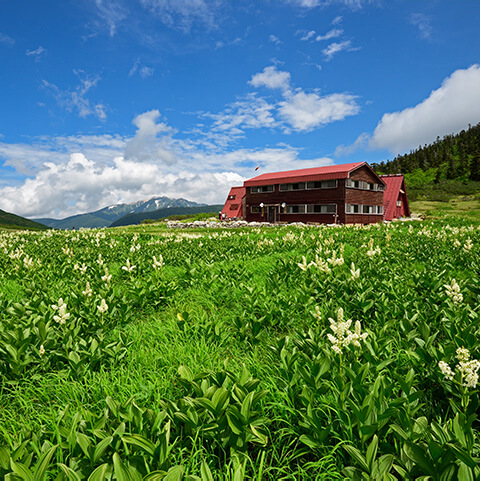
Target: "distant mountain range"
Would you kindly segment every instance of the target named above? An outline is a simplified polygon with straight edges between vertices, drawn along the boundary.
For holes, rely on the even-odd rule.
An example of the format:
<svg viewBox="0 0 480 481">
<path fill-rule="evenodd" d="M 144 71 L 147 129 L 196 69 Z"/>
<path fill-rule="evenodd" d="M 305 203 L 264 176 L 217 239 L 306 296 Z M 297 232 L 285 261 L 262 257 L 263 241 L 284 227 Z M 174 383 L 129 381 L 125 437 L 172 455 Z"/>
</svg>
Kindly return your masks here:
<svg viewBox="0 0 480 481">
<path fill-rule="evenodd" d="M 76 215 L 62 219 L 42 218 L 33 220 L 37 222 L 56 229 L 89 228 L 109 227 L 113 223 L 120 220 L 125 215 L 141 214 L 172 209 L 187 208 L 202 208 L 207 204 L 201 204 L 183 199 L 175 199 L 163 197 L 155 197 L 127 204 L 119 204 L 106 207 L 94 212 Z M 172 210 L 171 213 L 164 216 L 187 213 Z M 152 217 L 152 215 L 148 215 L 144 218 L 163 218 L 161 217 Z M 130 222 L 130 224 L 119 224 L 124 225 L 134 224 L 137 222 Z M 197 212 L 203 212 L 201 209 Z"/>
<path fill-rule="evenodd" d="M 214 213 L 216 216 L 221 209 L 222 211 L 223 205 L 202 205 L 204 206 L 192 207 L 176 207 L 160 209 L 155 211 L 148 212 L 127 214 L 111 224 L 110 227 L 115 227 L 140 224 L 145 219 L 157 220 L 176 215 L 193 215 L 201 213 Z"/>
<path fill-rule="evenodd" d="M 46 229 L 49 227 L 36 222 L 17 215 L 0 210 L 0 228 L 4 228 L 15 229 L 17 228 L 22 229 Z"/>
</svg>

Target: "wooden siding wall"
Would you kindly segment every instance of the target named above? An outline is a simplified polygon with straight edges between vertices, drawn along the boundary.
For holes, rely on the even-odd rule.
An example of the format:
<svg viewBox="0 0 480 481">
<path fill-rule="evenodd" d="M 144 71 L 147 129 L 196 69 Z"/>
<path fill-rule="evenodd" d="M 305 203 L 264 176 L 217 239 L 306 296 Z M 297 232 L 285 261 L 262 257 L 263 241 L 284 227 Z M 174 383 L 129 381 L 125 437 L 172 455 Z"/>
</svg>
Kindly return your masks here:
<svg viewBox="0 0 480 481">
<path fill-rule="evenodd" d="M 383 206 L 383 192 L 351 188 L 346 188 L 344 179 L 338 179 L 336 188 L 316 189 L 293 191 L 279 191 L 279 184 L 274 184 L 274 192 L 258 193 L 251 193 L 251 188 L 247 186 L 245 195 L 244 214 L 246 221 L 268 222 L 268 209 L 264 208 L 264 214 L 251 212 L 251 206 L 258 206 L 262 203 L 266 205 L 276 204 L 280 205 L 284 202 L 288 205 L 319 204 L 337 204 L 337 220 L 334 214 L 286 214 L 281 207 L 277 207 L 276 222 L 293 222 L 332 223 L 336 222 L 341 224 L 352 223 L 375 223 L 383 221 L 383 216 L 379 214 L 345 214 L 345 203 L 354 204 Z M 374 183 L 380 183 L 378 179 L 367 167 L 363 166 L 351 173 L 350 179 Z"/>
</svg>

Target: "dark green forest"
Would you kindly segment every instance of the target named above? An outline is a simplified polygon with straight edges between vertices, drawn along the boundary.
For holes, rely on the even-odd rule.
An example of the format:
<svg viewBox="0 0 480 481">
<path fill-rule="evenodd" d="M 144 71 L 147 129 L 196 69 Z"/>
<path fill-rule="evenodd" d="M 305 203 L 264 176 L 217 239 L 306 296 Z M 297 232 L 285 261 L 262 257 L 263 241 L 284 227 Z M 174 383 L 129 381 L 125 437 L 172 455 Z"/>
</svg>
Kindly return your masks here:
<svg viewBox="0 0 480 481">
<path fill-rule="evenodd" d="M 438 137 L 435 142 L 429 145 L 420 146 L 406 154 L 396 156 L 393 160 L 372 164 L 372 168 L 379 174 L 390 174 L 401 173 L 405 174 L 409 198 L 413 201 L 422 199 L 427 200 L 447 201 L 457 196 L 478 196 L 480 192 L 480 123 L 454 135 L 450 134 L 442 138 Z"/>
</svg>

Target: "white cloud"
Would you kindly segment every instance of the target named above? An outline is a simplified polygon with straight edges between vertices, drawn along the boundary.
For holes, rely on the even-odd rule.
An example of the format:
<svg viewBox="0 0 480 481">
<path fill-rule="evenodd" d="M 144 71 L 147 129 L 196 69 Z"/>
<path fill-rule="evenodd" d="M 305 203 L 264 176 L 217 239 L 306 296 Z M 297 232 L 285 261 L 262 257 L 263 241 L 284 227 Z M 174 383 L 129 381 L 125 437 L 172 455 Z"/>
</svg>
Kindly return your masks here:
<svg viewBox="0 0 480 481">
<path fill-rule="evenodd" d="M 337 16 L 332 20 L 331 24 L 333 25 L 337 25 L 340 24 L 343 18 L 342 16 Z"/>
<path fill-rule="evenodd" d="M 324 35 L 320 35 L 316 37 L 316 41 L 329 40 L 333 38 L 336 38 L 342 35 L 343 34 L 343 30 L 341 29 L 332 29 Z"/>
<path fill-rule="evenodd" d="M 15 40 L 11 37 L 5 34 L 1 33 L 0 34 L 0 44 L 2 43 L 8 45 L 13 45 L 15 44 Z"/>
<path fill-rule="evenodd" d="M 408 108 L 398 112 L 384 114 L 376 128 L 370 141 L 370 148 L 388 149 L 396 154 L 434 141 L 436 137 L 460 131 L 466 127 L 468 123 L 477 124 L 480 118 L 480 64 L 474 64 L 470 68 L 458 70 L 444 80 L 440 88 L 431 92 L 428 98 L 414 107 Z"/>
<path fill-rule="evenodd" d="M 26 51 L 26 55 L 29 56 L 34 56 L 35 60 L 38 61 L 40 61 L 39 60 L 43 54 L 46 54 L 46 49 L 45 49 L 41 46 L 40 45 L 37 49 L 29 51 L 29 50 Z"/>
<path fill-rule="evenodd" d="M 262 86 L 271 89 L 280 89 L 285 91 L 290 88 L 290 73 L 285 71 L 280 71 L 274 66 L 269 66 L 264 68 L 263 72 L 253 75 L 249 83 L 250 84 L 257 88 Z"/>
<path fill-rule="evenodd" d="M 333 122 L 358 113 L 360 109 L 355 100 L 355 96 L 343 93 L 341 94 L 331 94 L 323 97 L 315 93 L 307 93 L 299 91 L 286 100 L 280 103 L 279 112 L 281 117 L 286 121 L 297 131 L 308 131 L 320 126 Z"/>
<path fill-rule="evenodd" d="M 431 21 L 430 17 L 420 13 L 412 13 L 409 19 L 411 24 L 418 28 L 420 37 L 424 39 L 428 39 L 431 37 L 432 31 Z"/>
<path fill-rule="evenodd" d="M 208 3 L 204 0 L 141 0 L 142 5 L 158 16 L 162 23 L 168 26 L 182 31 L 186 33 L 190 31 L 194 23 L 200 24 L 209 29 L 215 28 L 215 3 Z"/>
<path fill-rule="evenodd" d="M 86 157 L 83 153 L 63 154 L 63 162 L 56 163 L 45 160 L 39 166 L 36 174 L 27 179 L 19 186 L 0 187 L 0 209 L 29 217 L 48 217 L 61 218 L 84 212 L 91 212 L 115 203 L 131 202 L 157 195 L 164 195 L 174 198 L 182 197 L 191 200 L 208 204 L 223 203 L 230 188 L 235 185 L 242 185 L 243 181 L 258 174 L 253 167 L 260 164 L 262 171 L 295 169 L 330 164 L 333 160 L 326 158 L 304 160 L 298 159 L 298 150 L 286 146 L 279 148 L 258 150 L 244 149 L 225 153 L 208 155 L 201 151 L 186 152 L 175 166 L 167 166 L 148 160 L 140 161 L 128 160 L 121 156 L 109 160 L 108 164 Z"/>
<path fill-rule="evenodd" d="M 277 46 L 281 44 L 282 42 L 278 37 L 272 34 L 269 37 L 269 41 L 273 43 Z"/>
<path fill-rule="evenodd" d="M 302 41 L 307 41 L 311 39 L 316 33 L 315 30 L 312 30 L 307 32 L 305 31 L 299 33 L 303 33 L 303 36 L 299 39 Z"/>
<path fill-rule="evenodd" d="M 371 136 L 367 133 L 361 133 L 358 137 L 353 144 L 345 146 L 344 145 L 340 145 L 336 148 L 335 153 L 336 157 L 346 156 L 350 155 L 358 150 L 363 149 L 367 147 Z"/>
<path fill-rule="evenodd" d="M 122 5 L 115 1 L 109 0 L 95 0 L 95 4 L 97 11 L 97 13 L 101 20 L 102 24 L 105 24 L 108 30 L 109 35 L 112 37 L 115 35 L 118 28 L 121 23 L 127 18 L 128 12 Z M 96 27 L 98 28 L 98 24 Z"/>
<path fill-rule="evenodd" d="M 149 76 L 153 75 L 155 69 L 141 64 L 139 58 L 137 58 L 134 63 L 134 64 L 130 70 L 128 75 L 129 77 L 133 76 L 136 72 L 140 72 L 139 73 L 142 78 L 150 77 Z"/>
<path fill-rule="evenodd" d="M 126 160 L 147 161 L 168 165 L 173 165 L 178 161 L 172 150 L 170 137 L 166 135 L 159 135 L 162 134 L 172 133 L 172 129 L 165 123 L 156 123 L 161 116 L 159 110 L 153 110 L 148 112 L 141 114 L 134 118 L 133 123 L 137 128 L 136 134 L 131 140 L 127 142 L 125 149 L 125 156 Z"/>
<path fill-rule="evenodd" d="M 305 8 L 323 7 L 335 4 L 342 4 L 347 6 L 355 10 L 362 8 L 366 4 L 377 3 L 379 0 L 285 0 L 289 3 Z"/>
<path fill-rule="evenodd" d="M 105 111 L 107 107 L 102 102 L 92 105 L 90 101 L 86 96 L 89 91 L 96 86 L 101 77 L 90 77 L 80 70 L 74 70 L 74 72 L 80 80 L 80 85 L 73 89 L 65 90 L 59 89 L 56 85 L 45 80 L 42 81 L 42 86 L 52 94 L 60 107 L 65 108 L 68 112 L 76 111 L 80 117 L 84 118 L 90 115 L 94 115 L 100 120 L 106 120 L 107 116 Z"/>
<path fill-rule="evenodd" d="M 325 56 L 327 61 L 332 59 L 334 55 L 342 51 L 355 51 L 359 49 L 351 47 L 351 41 L 347 40 L 348 41 L 336 42 L 332 43 L 322 50 L 322 52 Z"/>
</svg>

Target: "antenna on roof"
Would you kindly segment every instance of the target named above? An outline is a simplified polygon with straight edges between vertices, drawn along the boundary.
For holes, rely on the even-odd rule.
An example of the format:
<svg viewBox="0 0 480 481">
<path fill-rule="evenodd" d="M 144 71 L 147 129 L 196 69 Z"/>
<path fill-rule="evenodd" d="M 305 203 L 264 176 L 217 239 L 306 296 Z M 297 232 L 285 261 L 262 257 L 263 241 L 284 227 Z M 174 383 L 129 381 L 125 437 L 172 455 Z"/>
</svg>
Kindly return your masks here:
<svg viewBox="0 0 480 481">
<path fill-rule="evenodd" d="M 253 170 L 257 171 L 260 167 L 260 165 L 259 165 Z"/>
</svg>

